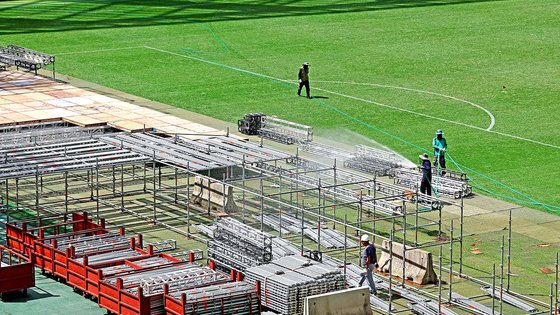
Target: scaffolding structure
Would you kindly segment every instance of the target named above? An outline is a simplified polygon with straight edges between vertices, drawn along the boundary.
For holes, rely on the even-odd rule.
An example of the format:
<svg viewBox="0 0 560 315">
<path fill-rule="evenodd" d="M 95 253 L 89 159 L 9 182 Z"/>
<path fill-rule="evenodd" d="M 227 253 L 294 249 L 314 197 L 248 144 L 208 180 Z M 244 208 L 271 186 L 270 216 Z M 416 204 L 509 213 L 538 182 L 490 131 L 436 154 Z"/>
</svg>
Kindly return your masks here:
<svg viewBox="0 0 560 315">
<path fill-rule="evenodd" d="M 209 205 L 206 209 L 190 202 L 196 176 L 232 189 L 239 210 L 230 216 L 258 230 L 274 233 L 272 248 L 284 246 L 288 243 L 296 246 L 301 254 L 313 252 L 322 260 L 342 269 L 345 276 L 356 276 L 353 268 L 358 267 L 363 246 L 355 243 L 361 234 L 370 234 L 374 243 L 379 244 L 384 240 L 406 244 L 405 253 L 409 249 L 431 249 L 436 255 L 440 281 L 444 272 L 450 275 L 446 288 L 441 280 L 435 287 L 436 292 L 410 286 L 404 278 L 398 279 L 391 273 L 380 278 L 381 288 L 389 292 L 389 301 L 373 298 L 371 306 L 385 313 L 393 313 L 396 308 L 392 296 L 399 295 L 412 303 L 407 309 L 400 307 L 399 312 L 410 310 L 430 314 L 445 314 L 444 303 L 468 310 L 469 300 L 453 292 L 453 274 L 492 288 L 491 292 L 504 292 L 503 288 L 466 275 L 463 269 L 464 217 L 463 194 L 456 199 L 443 199 L 422 194 L 416 189 L 397 185 L 377 176 L 371 176 L 341 167 L 337 158 L 329 165 L 284 152 L 230 137 L 210 137 L 198 140 L 190 140 L 179 137 L 163 137 L 148 133 L 122 133 L 96 128 L 77 131 L 71 126 L 53 124 L 49 126 L 11 127 L 0 133 L 0 190 L 3 208 L 9 221 L 11 212 L 21 212 L 36 216 L 86 210 L 120 225 L 154 224 L 199 241 L 208 246 L 211 239 L 191 227 L 198 224 L 212 224 L 217 214 Z M 508 268 L 507 292 L 542 310 L 546 305 L 539 301 L 515 294 L 510 288 Z M 450 230 L 445 230 L 444 208 L 453 208 L 456 215 L 451 221 Z M 551 294 L 550 311 L 558 305 L 558 271 L 556 271 L 556 295 Z M 446 245 L 449 249 L 448 266 L 444 266 L 442 250 Z M 14 142 L 18 134 L 25 134 L 20 138 L 34 140 Z M 213 255 L 228 254 L 214 251 Z M 459 222 L 456 231 L 453 222 Z M 500 305 L 504 300 L 500 293 Z M 407 267 L 404 259 L 403 270 Z"/>
<path fill-rule="evenodd" d="M 14 45 L 5 46 L 0 46 L 0 65 L 7 66 L 14 66 L 18 69 L 21 68 L 33 71 L 37 74 L 37 71 L 51 64 L 53 65 L 52 71 L 53 79 L 55 79 L 55 56 L 30 49 Z"/>
</svg>

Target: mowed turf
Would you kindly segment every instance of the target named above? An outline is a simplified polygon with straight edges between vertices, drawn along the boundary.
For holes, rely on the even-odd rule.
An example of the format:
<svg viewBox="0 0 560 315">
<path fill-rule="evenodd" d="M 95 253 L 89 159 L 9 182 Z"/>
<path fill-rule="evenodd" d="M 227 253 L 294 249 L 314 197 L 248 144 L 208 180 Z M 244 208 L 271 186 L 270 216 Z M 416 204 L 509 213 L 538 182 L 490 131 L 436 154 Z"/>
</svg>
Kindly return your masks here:
<svg viewBox="0 0 560 315">
<path fill-rule="evenodd" d="M 449 143 L 448 167 L 464 169 L 472 179 L 475 190 L 524 205 L 559 213 L 560 207 L 560 71 L 557 49 L 560 45 L 560 7 L 556 0 L 525 1 L 410 0 L 406 1 L 339 1 L 331 0 L 275 1 L 62 1 L 37 0 L 33 1 L 4 1 L 0 3 L 0 45 L 17 44 L 57 55 L 57 71 L 147 98 L 233 122 L 249 112 L 260 112 L 314 126 L 317 133 L 332 136 L 338 130 L 347 129 L 371 138 L 415 161 L 424 150 L 430 151 L 431 140 L 436 129 L 444 129 Z M 296 85 L 282 80 L 296 80 L 299 66 L 303 61 L 310 61 L 312 95 L 324 97 L 310 100 L 296 97 Z M 496 118 L 490 132 L 491 118 L 487 110 Z"/>
</svg>

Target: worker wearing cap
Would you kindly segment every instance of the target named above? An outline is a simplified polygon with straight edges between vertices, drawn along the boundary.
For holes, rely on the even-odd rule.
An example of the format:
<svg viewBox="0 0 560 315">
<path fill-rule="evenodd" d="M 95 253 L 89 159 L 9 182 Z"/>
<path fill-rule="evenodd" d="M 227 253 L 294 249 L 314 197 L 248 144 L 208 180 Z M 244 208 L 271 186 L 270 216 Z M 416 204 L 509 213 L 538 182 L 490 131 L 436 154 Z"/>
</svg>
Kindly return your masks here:
<svg viewBox="0 0 560 315">
<path fill-rule="evenodd" d="M 434 166 L 437 170 L 438 164 L 443 169 L 447 168 L 446 167 L 445 154 L 447 147 L 447 142 L 445 138 L 443 136 L 443 132 L 441 129 L 436 131 L 436 137 L 433 139 L 432 144 L 434 151 Z M 442 175 L 446 174 L 444 173 L 446 172 L 442 171 Z"/>
<path fill-rule="evenodd" d="M 365 269 L 365 271 L 362 275 L 362 278 L 359 284 L 360 287 L 367 278 L 368 283 L 370 287 L 370 294 L 377 295 L 375 283 L 373 279 L 373 273 L 374 269 L 377 265 L 376 249 L 374 244 L 369 243 L 369 235 L 365 234 L 361 238 L 361 242 L 364 247 L 363 258 L 362 262 Z"/>
<path fill-rule="evenodd" d="M 301 94 L 302 87 L 304 87 L 305 85 L 306 90 L 307 98 L 311 98 L 310 94 L 309 77 L 309 63 L 305 62 L 299 70 L 298 77 L 299 87 L 297 93 L 299 97 Z"/>
<path fill-rule="evenodd" d="M 429 159 L 428 153 L 423 154 L 418 157 L 421 159 L 421 165 L 420 167 L 422 171 L 422 176 L 420 188 L 420 192 L 431 196 L 432 169 L 431 164 L 431 163 Z"/>
</svg>

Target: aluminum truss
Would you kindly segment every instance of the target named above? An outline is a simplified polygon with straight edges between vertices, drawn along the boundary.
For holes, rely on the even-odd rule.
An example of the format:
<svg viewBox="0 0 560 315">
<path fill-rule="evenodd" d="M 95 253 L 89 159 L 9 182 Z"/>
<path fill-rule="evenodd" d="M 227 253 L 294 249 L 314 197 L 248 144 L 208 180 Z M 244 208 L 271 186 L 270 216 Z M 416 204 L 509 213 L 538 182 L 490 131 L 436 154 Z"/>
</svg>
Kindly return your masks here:
<svg viewBox="0 0 560 315">
<path fill-rule="evenodd" d="M 307 142 L 300 146 L 303 151 L 319 156 L 343 161 L 344 167 L 360 171 L 366 173 L 382 176 L 392 175 L 392 169 L 398 167 L 403 167 L 405 163 L 404 159 L 393 153 L 363 145 L 357 145 L 354 152 L 320 143 L 316 142 Z"/>
<path fill-rule="evenodd" d="M 183 139 L 179 139 L 180 142 L 196 144 L 198 148 L 203 150 L 206 149 L 210 153 L 221 155 L 237 163 L 241 163 L 244 161 L 248 163 L 254 163 L 264 161 L 272 161 L 293 158 L 293 155 L 264 146 L 257 145 L 248 141 L 241 140 L 230 137 L 218 136 L 199 139 L 195 141 Z"/>
<path fill-rule="evenodd" d="M 282 143 L 288 144 L 303 143 L 313 141 L 313 131 L 312 127 L 281 119 L 271 116 L 261 116 L 261 126 L 258 133 L 261 137 Z"/>
<path fill-rule="evenodd" d="M 125 164 L 129 164 L 150 161 L 144 156 L 126 149 L 118 147 L 93 139 L 78 139 L 70 142 L 64 142 L 33 146 L 26 146 L 17 148 L 0 150 L 0 160 L 4 162 L 0 166 L 0 179 L 21 178 L 48 174 L 53 173 L 120 165 Z"/>
<path fill-rule="evenodd" d="M 539 310 L 533 306 L 498 288 L 497 289 L 489 286 L 486 286 L 481 288 L 486 294 L 496 299 L 500 299 L 506 303 L 514 306 L 527 312 L 535 312 Z"/>
<path fill-rule="evenodd" d="M 472 188 L 466 180 L 457 179 L 457 178 L 437 176 L 433 175 L 432 180 L 432 186 L 434 186 L 433 190 L 437 191 L 437 193 L 456 199 L 468 196 L 472 193 Z M 408 169 L 401 169 L 403 168 L 394 170 L 394 182 L 397 184 L 408 187 L 412 189 L 417 190 L 420 186 L 422 175 L 420 172 Z"/>
<path fill-rule="evenodd" d="M 157 162 L 192 170 L 205 170 L 235 165 L 236 164 L 225 158 L 199 151 L 179 143 L 175 143 L 172 138 L 163 138 L 152 134 L 140 133 L 130 133 L 126 134 L 122 133 L 120 134 L 108 135 L 100 137 L 100 140 L 110 144 L 123 147 L 143 155 L 151 157 Z"/>
<path fill-rule="evenodd" d="M 260 310 L 259 300 L 254 285 L 250 285 L 244 282 L 235 282 L 237 283 L 220 284 L 199 288 L 195 288 L 186 292 L 174 292 L 169 294 L 180 301 L 184 294 L 185 297 L 184 314 L 193 315 L 211 315 L 224 314 L 251 315 L 260 314 Z"/>
<path fill-rule="evenodd" d="M 260 282 L 261 284 L 259 293 L 261 297 L 261 303 L 271 309 L 285 315 L 292 314 L 301 314 L 303 311 L 303 304 L 305 297 L 339 290 L 345 287 L 344 277 L 338 268 L 334 268 L 327 265 L 316 262 L 312 262 L 303 257 L 293 256 L 286 256 L 269 264 L 250 268 L 245 271 L 245 277 L 247 282 L 252 283 Z"/>
<path fill-rule="evenodd" d="M 304 222 L 302 228 L 302 222 L 299 220 L 289 215 L 284 214 L 281 216 L 274 214 L 269 214 L 264 216 L 263 220 L 266 225 L 277 231 L 280 231 L 280 226 L 289 233 L 285 233 L 283 234 L 296 233 L 300 233 L 302 230 L 305 235 L 316 243 L 320 241 L 321 245 L 326 248 L 345 248 L 345 236 L 339 231 L 321 226 L 320 230 L 316 227 Z M 346 244 L 346 248 L 358 247 L 357 243 L 347 239 Z"/>
<path fill-rule="evenodd" d="M 36 71 L 47 66 L 47 65 L 55 63 L 55 56 L 22 47 L 14 45 L 10 45 L 6 47 L 0 46 L 0 62 L 6 65 Z"/>
<path fill-rule="evenodd" d="M 177 241 L 173 239 L 165 239 L 167 240 L 163 240 L 154 242 L 146 243 L 146 246 L 152 246 L 154 253 L 158 253 L 175 250 L 177 247 Z"/>
<path fill-rule="evenodd" d="M 216 227 L 213 231 L 213 242 L 210 243 L 209 254 L 209 258 L 213 259 L 218 263 L 223 263 L 224 267 L 229 267 L 233 264 L 240 265 L 242 270 L 249 266 L 253 266 L 267 263 L 271 261 L 273 257 L 272 246 L 273 244 L 271 236 L 267 234 L 231 218 L 222 218 L 216 222 Z M 232 255 L 240 258 L 238 263 L 232 262 Z"/>
<path fill-rule="evenodd" d="M 0 149 L 5 149 L 18 148 L 24 146 L 49 144 L 50 143 L 67 142 L 82 139 L 89 139 L 103 134 L 110 129 L 105 126 L 91 127 L 63 126 L 49 127 L 50 123 L 41 128 L 33 128 L 19 129 L 5 128 L 4 131 L 0 131 Z"/>
<path fill-rule="evenodd" d="M 332 159 L 337 159 L 343 161 L 355 157 L 353 152 L 331 146 L 317 142 L 306 142 L 308 143 L 303 143 L 300 147 L 302 151 L 311 153 L 318 156 L 325 157 Z"/>
<path fill-rule="evenodd" d="M 146 294 L 154 294 L 163 292 L 163 284 L 167 284 L 170 291 L 177 291 L 186 290 L 198 287 L 222 283 L 229 281 L 229 277 L 225 274 L 217 272 L 207 267 L 192 267 L 179 271 L 148 276 L 142 279 L 140 285 Z"/>
</svg>

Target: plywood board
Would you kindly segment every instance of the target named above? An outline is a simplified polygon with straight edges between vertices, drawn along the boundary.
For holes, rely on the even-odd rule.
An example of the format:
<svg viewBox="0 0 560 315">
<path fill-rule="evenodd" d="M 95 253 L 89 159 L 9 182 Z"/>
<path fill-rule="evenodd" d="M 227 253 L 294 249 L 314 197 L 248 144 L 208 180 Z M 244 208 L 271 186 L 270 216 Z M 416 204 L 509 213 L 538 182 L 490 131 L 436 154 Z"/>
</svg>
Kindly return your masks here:
<svg viewBox="0 0 560 315">
<path fill-rule="evenodd" d="M 137 106 L 137 108 L 132 110 L 132 112 L 139 114 L 145 117 L 147 117 L 156 118 L 160 120 L 164 120 L 170 124 L 172 124 L 164 118 L 170 115 L 168 115 L 162 112 L 139 106 Z"/>
<path fill-rule="evenodd" d="M 155 128 L 161 128 L 165 127 L 170 126 L 170 124 L 164 121 L 158 120 L 158 119 L 142 117 L 143 118 L 134 119 L 134 121 L 139 123 L 148 125 Z"/>
<path fill-rule="evenodd" d="M 23 123 L 34 122 L 38 120 L 32 117 L 16 112 L 4 115 L 3 116 L 7 119 L 9 119 L 19 124 Z"/>
<path fill-rule="evenodd" d="M 143 125 L 145 124 L 141 124 L 137 122 L 129 120 L 119 120 L 121 121 L 111 122 L 110 121 L 109 126 L 125 131 L 131 132 L 135 132 L 150 131 L 152 127 L 146 126 Z"/>
<path fill-rule="evenodd" d="M 136 120 L 142 118 L 142 116 L 140 115 L 125 111 L 113 110 L 106 110 L 102 111 L 105 112 L 112 115 L 112 116 L 119 117 L 121 118 L 118 120 Z"/>
<path fill-rule="evenodd" d="M 189 123 L 189 121 L 187 120 L 182 119 L 168 114 L 165 114 L 160 116 L 156 119 L 163 120 L 170 123 L 170 124 L 177 125 Z"/>
<path fill-rule="evenodd" d="M 104 121 L 103 121 L 96 119 L 95 118 L 83 115 L 80 115 L 76 116 L 72 116 L 63 118 L 63 120 L 76 125 L 83 127 L 87 127 L 102 126 L 108 124 Z"/>
<path fill-rule="evenodd" d="M 33 93 L 28 93 L 25 95 L 35 100 L 41 101 L 50 100 L 54 99 L 55 97 L 51 95 L 49 95 L 45 93 L 31 92 Z"/>
<path fill-rule="evenodd" d="M 24 114 L 35 119 L 36 120 L 50 120 L 54 118 L 60 118 L 48 112 L 40 110 L 31 110 L 33 111 L 28 111 L 24 112 Z"/>
<path fill-rule="evenodd" d="M 64 101 L 72 103 L 76 105 L 88 105 L 96 103 L 92 100 L 86 97 L 76 96 L 72 97 L 70 97 L 62 99 Z"/>
<path fill-rule="evenodd" d="M 15 123 L 15 121 L 9 118 L 4 115 L 0 115 L 0 125 L 10 125 Z"/>
</svg>

